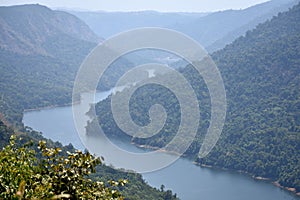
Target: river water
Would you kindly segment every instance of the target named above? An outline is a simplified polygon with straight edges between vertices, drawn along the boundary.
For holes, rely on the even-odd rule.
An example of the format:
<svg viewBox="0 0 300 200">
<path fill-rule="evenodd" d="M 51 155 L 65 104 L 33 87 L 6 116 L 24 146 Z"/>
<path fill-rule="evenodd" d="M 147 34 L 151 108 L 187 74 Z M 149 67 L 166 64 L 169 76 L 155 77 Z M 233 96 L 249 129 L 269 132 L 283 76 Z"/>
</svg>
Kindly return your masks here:
<svg viewBox="0 0 300 200">
<path fill-rule="evenodd" d="M 170 189 L 175 193 L 183 200 L 276 200 L 299 200 L 299 198 L 288 192 L 276 187 L 269 183 L 255 180 L 245 175 L 232 172 L 206 168 L 202 168 L 194 165 L 191 160 L 183 158 L 179 158 L 176 162 L 162 169 L 153 172 L 143 173 L 143 178 L 152 186 L 160 188 L 161 184 L 165 185 L 166 189 Z M 60 142 L 65 145 L 72 143 L 77 149 L 84 149 L 86 144 L 94 141 L 86 137 L 84 133 L 77 133 L 82 130 L 75 129 L 72 110 L 72 106 L 65 107 L 60 107 L 27 112 L 24 115 L 23 121 L 25 125 L 43 133 L 44 137 Z M 138 163 L 130 158 L 119 154 L 119 151 L 111 151 L 111 142 L 100 142 L 101 144 L 92 145 L 102 155 L 103 155 L 107 164 L 111 164 L 117 168 L 135 169 L 136 165 L 141 165 L 150 166 L 152 161 L 150 160 Z M 147 151 L 136 147 L 129 142 L 119 139 L 113 139 L 113 143 L 120 148 L 131 152 L 144 153 Z M 100 92 L 96 94 L 96 101 L 106 98 L 112 91 Z M 80 103 L 75 105 L 75 109 L 81 109 L 84 114 L 89 109 L 87 104 Z M 170 155 L 162 152 L 158 159 L 162 159 L 175 157 L 175 155 Z M 83 115 L 81 120 L 83 128 L 85 126 L 90 117 Z M 90 94 L 84 94 L 81 99 L 90 99 Z"/>
</svg>

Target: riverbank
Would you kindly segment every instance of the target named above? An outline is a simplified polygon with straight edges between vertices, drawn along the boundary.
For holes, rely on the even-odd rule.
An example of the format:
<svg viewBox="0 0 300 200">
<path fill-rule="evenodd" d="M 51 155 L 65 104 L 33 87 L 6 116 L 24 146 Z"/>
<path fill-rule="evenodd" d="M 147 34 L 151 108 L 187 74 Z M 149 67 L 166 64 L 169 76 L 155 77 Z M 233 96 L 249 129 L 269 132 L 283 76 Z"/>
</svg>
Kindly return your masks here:
<svg viewBox="0 0 300 200">
<path fill-rule="evenodd" d="M 36 122 L 36 124 L 40 127 L 44 122 L 45 126 L 44 125 L 45 129 L 41 128 L 37 129 L 47 133 L 47 129 L 49 129 L 49 125 L 51 128 L 51 133 L 49 130 L 49 138 L 58 138 L 54 140 L 58 140 L 62 138 L 62 132 L 65 134 L 63 138 L 65 142 L 65 143 L 74 142 L 74 135 L 70 134 L 72 133 L 72 129 L 69 129 L 68 125 L 71 126 L 73 125 L 73 119 L 70 119 L 68 123 L 68 121 L 65 114 L 70 112 L 72 110 L 71 106 L 70 109 L 57 109 L 56 114 L 54 114 L 51 110 L 51 117 L 49 117 L 49 113 L 45 112 L 37 112 L 32 114 L 36 116 L 37 117 L 31 118 L 32 122 Z M 179 155 L 178 153 L 174 152 L 169 152 L 165 149 L 161 149 L 157 147 L 153 147 L 148 145 L 139 145 L 129 141 L 128 142 L 142 149 L 155 150 L 165 153 L 172 154 L 176 156 L 180 156 L 189 159 L 184 162 L 188 162 L 192 165 L 194 159 L 190 157 L 187 157 L 187 155 Z M 270 191 L 274 192 L 270 192 L 273 194 L 277 193 L 277 189 L 273 185 L 268 183 L 268 187 L 273 188 L 274 188 L 265 194 L 269 197 Z M 195 194 L 191 194 L 189 190 L 190 190 L 191 185 L 185 189 L 189 191 L 185 194 L 190 195 L 189 197 L 195 196 L 201 194 L 199 193 Z M 199 172 L 198 170 L 194 170 L 196 171 L 192 173 L 191 177 L 198 177 L 199 181 L 201 178 L 197 176 Z M 216 180 L 211 180 L 211 176 L 209 174 L 206 179 L 211 181 L 211 185 L 214 185 Z M 265 181 L 266 182 L 273 182 L 270 180 L 263 180 L 265 178 L 261 177 L 256 177 L 258 180 L 262 180 L 261 182 Z M 61 105 L 57 106 L 53 106 L 45 108 L 47 109 L 54 109 L 60 107 L 64 107 Z M 182 170 L 186 169 L 180 167 L 175 174 L 182 174 Z M 167 178 L 163 178 L 162 180 L 158 181 L 156 181 L 160 183 L 167 179 L 170 179 L 170 176 L 174 178 L 174 174 L 172 175 L 171 175 Z M 289 191 L 290 195 L 293 193 L 289 190 L 284 188 L 283 187 L 281 192 L 285 193 L 287 193 L 283 191 Z M 64 127 L 66 126 L 66 128 L 61 127 L 56 125 L 63 121 Z M 174 182 L 177 182 L 183 179 L 181 177 L 171 182 L 170 185 Z M 274 198 L 279 196 L 270 195 L 271 196 L 273 196 L 272 200 L 273 199 L 281 200 L 281 198 Z M 195 183 L 199 188 L 202 183 L 201 182 L 201 181 Z M 201 187 L 205 188 L 207 184 L 207 180 Z M 180 191 L 182 187 L 186 186 L 184 185 L 175 189 L 179 191 Z M 243 176 L 248 173 L 240 171 L 241 175 Z M 128 159 L 118 157 L 115 154 L 115 157 L 119 159 L 123 159 L 127 160 Z M 214 168 L 216 167 L 208 166 L 203 166 L 202 167 L 210 168 Z M 184 165 L 190 171 L 192 167 Z M 112 152 L 108 152 L 107 156 L 108 155 L 112 156 L 113 158 Z M 236 185 L 235 188 L 239 188 L 239 185 Z M 197 191 L 197 188 L 194 188 L 193 191 Z M 260 188 L 256 188 L 256 190 L 260 191 Z M 293 195 L 293 199 L 298 197 Z M 243 191 L 243 187 L 241 187 L 240 190 Z M 226 191 L 229 190 L 230 192 L 230 188 L 227 188 Z M 34 109 L 37 110 L 42 110 L 41 108 L 39 109 Z M 200 168 L 195 166 L 195 168 L 201 169 Z M 73 104 L 70 104 L 66 106 L 70 106 Z M 222 187 L 222 183 L 221 182 L 220 187 Z M 53 125 L 50 125 L 52 121 Z M 180 164 L 183 161 L 179 161 Z M 248 179 L 246 176 L 244 179 Z M 259 184 L 259 181 L 257 181 L 257 184 Z M 70 113 L 68 115 L 71 117 Z M 252 177 L 249 173 L 248 175 Z M 51 122 L 48 120 L 51 119 Z M 81 102 L 77 102 L 75 103 L 79 103 Z M 222 169 L 222 170 L 226 170 L 226 169 Z M 161 176 L 157 177 L 160 178 Z M 232 180 L 231 177 L 230 180 Z M 52 129 L 55 128 L 54 130 Z M 54 135 L 57 134 L 56 136 Z M 228 172 L 229 170 L 227 169 Z M 233 171 L 236 172 L 238 171 Z M 235 173 L 238 174 L 240 173 Z M 215 198 L 218 199 L 220 198 Z"/>
<path fill-rule="evenodd" d="M 159 152 L 168 154 L 182 157 L 186 157 L 186 155 L 182 154 L 184 155 L 182 155 L 178 153 L 173 151 L 169 151 L 165 149 L 157 147 L 155 147 L 148 145 L 140 145 L 136 143 L 132 142 L 131 143 L 131 144 L 139 148 L 148 150 L 152 150 L 157 151 Z"/>
<path fill-rule="evenodd" d="M 77 105 L 81 103 L 82 97 L 80 97 L 80 100 L 78 100 L 74 102 L 66 103 L 62 104 L 58 104 L 52 105 L 41 107 L 29 109 L 25 109 L 23 112 L 23 114 L 27 112 L 38 111 L 42 110 L 51 109 L 57 108 L 70 106 Z M 113 89 L 105 91 L 100 90 L 96 90 L 96 92 L 92 91 L 89 92 L 94 93 L 95 93 L 95 94 L 103 92 L 108 92 L 112 90 Z"/>
<path fill-rule="evenodd" d="M 194 164 L 201 167 L 215 169 L 226 171 L 236 172 L 241 174 L 246 175 L 256 180 L 260 181 L 264 181 L 274 185 L 275 186 L 282 189 L 294 194 L 295 195 L 299 197 L 300 197 L 300 191 L 297 191 L 296 188 L 289 187 L 285 187 L 281 185 L 278 181 L 275 181 L 269 178 L 258 176 L 256 176 L 252 174 L 249 172 L 240 170 L 238 171 L 231 169 L 219 167 L 208 165 L 197 163 L 199 162 L 192 161 L 193 163 Z M 130 143 L 142 149 L 148 149 L 153 150 L 178 156 L 185 158 L 186 158 L 189 156 L 185 154 L 181 155 L 180 154 L 176 152 L 168 151 L 165 149 L 148 145 L 140 145 L 136 143 L 132 142 Z"/>
<path fill-rule="evenodd" d="M 156 151 L 182 157 L 184 158 L 188 158 L 190 161 L 190 162 L 195 164 L 201 167 L 208 168 L 216 169 L 221 170 L 235 172 L 239 173 L 243 175 L 246 175 L 256 180 L 270 183 L 279 188 L 295 195 L 298 197 L 300 197 L 300 193 L 295 188 L 291 188 L 285 187 L 281 185 L 277 182 L 273 180 L 263 177 L 258 176 L 254 176 L 250 173 L 245 171 L 240 171 L 218 167 L 200 164 L 200 163 L 193 162 L 193 159 L 187 155 L 181 155 L 176 152 L 168 151 L 166 149 L 152 146 L 148 145 L 140 145 L 131 141 L 132 142 L 129 141 L 131 144 L 139 148 L 144 149 Z M 35 109 L 30 110 L 32 111 L 36 111 L 44 109 L 50 109 L 57 108 L 61 107 L 75 105 L 73 104 L 69 104 L 67 105 L 49 106 L 50 107 Z M 75 103 L 77 104 L 80 103 L 79 101 Z"/>
<path fill-rule="evenodd" d="M 38 111 L 51 109 L 63 107 L 71 106 L 79 104 L 81 102 L 78 102 L 74 103 L 70 103 L 66 104 L 54 105 L 42 107 L 30 109 L 25 109 L 23 112 L 23 114 L 27 112 Z"/>
<path fill-rule="evenodd" d="M 300 198 L 300 192 L 295 189 L 297 188 L 286 187 L 282 186 L 278 181 L 275 181 L 269 178 L 258 176 L 256 176 L 246 171 L 238 170 L 240 171 L 233 170 L 231 169 L 218 167 L 210 165 L 201 164 L 197 162 L 193 161 L 195 162 L 192 163 L 200 167 L 215 169 L 226 171 L 229 171 L 242 174 L 242 175 L 246 175 L 256 180 L 261 181 L 267 182 L 274 185 L 275 186 L 286 191 L 287 191 Z"/>
<path fill-rule="evenodd" d="M 192 161 L 192 163 L 200 167 L 215 169 L 226 171 L 229 171 L 238 173 L 249 176 L 250 177 L 256 180 L 260 181 L 264 181 L 274 185 L 275 186 L 282 189 L 294 194 L 295 195 L 299 197 L 300 197 L 300 191 L 297 191 L 296 188 L 286 187 L 282 186 L 278 181 L 275 181 L 269 178 L 258 176 L 256 176 L 246 171 L 239 170 L 239 171 L 234 170 L 226 168 L 219 167 L 208 165 L 197 163 L 199 162 Z M 172 155 L 179 156 L 187 159 L 188 155 L 184 154 L 180 155 L 180 154 L 176 152 L 168 151 L 165 149 L 161 149 L 161 148 L 148 145 L 140 145 L 136 143 L 132 142 L 130 143 L 140 148 L 145 149 L 158 151 L 163 153 L 167 153 Z"/>
<path fill-rule="evenodd" d="M 154 187 L 158 188 L 163 184 L 168 188 L 173 190 L 184 199 L 198 200 L 198 196 L 208 199 L 217 200 L 226 197 L 225 199 L 240 200 L 237 195 L 231 195 L 236 193 L 245 196 L 245 200 L 259 199 L 272 200 L 292 199 L 297 200 L 297 197 L 283 190 L 278 189 L 271 184 L 260 181 L 254 181 L 243 175 L 236 173 L 229 173 L 201 168 L 192 164 L 193 159 L 180 158 L 168 167 L 161 170 L 149 173 L 143 175 L 144 179 Z M 45 137 L 56 141 L 60 141 L 64 144 L 83 144 L 77 135 L 72 116 L 72 107 L 67 108 L 59 108 L 47 111 L 27 113 L 24 117 L 24 124 L 42 132 Z M 99 143 L 99 154 L 105 157 L 106 161 L 119 168 L 123 168 L 132 169 L 124 166 L 135 165 L 135 164 L 148 166 L 152 162 L 151 160 L 140 163 L 136 163 L 128 157 L 123 157 L 106 147 L 107 143 Z M 131 145 L 130 140 L 126 140 L 129 142 L 121 142 L 119 146 L 132 152 L 141 153 L 141 151 Z M 145 148 L 150 146 L 141 146 Z M 116 139 L 120 139 L 118 136 Z"/>
<path fill-rule="evenodd" d="M 300 197 L 300 192 L 296 190 L 296 188 L 285 187 L 281 185 L 278 181 L 276 181 L 271 183 L 274 183 L 272 184 L 280 188 L 288 191 L 294 194 L 299 197 Z"/>
</svg>

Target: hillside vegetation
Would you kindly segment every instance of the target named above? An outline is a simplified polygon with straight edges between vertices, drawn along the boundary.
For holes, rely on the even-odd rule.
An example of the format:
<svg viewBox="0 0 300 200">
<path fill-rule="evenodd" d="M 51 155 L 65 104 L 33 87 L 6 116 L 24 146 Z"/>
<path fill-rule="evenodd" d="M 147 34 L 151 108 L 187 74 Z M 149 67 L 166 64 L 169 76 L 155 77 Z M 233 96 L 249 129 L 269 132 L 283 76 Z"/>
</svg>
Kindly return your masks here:
<svg viewBox="0 0 300 200">
<path fill-rule="evenodd" d="M 259 26 L 223 49 L 213 54 L 212 57 L 218 66 L 223 78 L 227 95 L 228 108 L 225 125 L 221 137 L 216 146 L 208 156 L 202 159 L 198 159 L 198 153 L 209 124 L 210 116 L 210 100 L 208 91 L 203 81 L 190 65 L 179 71 L 189 80 L 196 92 L 200 102 L 201 118 L 198 134 L 190 148 L 186 151 L 186 155 L 195 159 L 200 164 L 246 172 L 254 176 L 264 177 L 277 182 L 286 187 L 291 187 L 295 191 L 300 191 L 300 157 L 300 90 L 300 3 L 287 12 L 282 13 Z M 163 129 L 156 135 L 148 139 L 132 138 L 133 142 L 139 145 L 148 145 L 158 147 L 164 147 L 174 136 L 177 130 L 180 117 L 178 113 L 179 105 L 174 96 L 170 95 L 170 91 L 155 85 L 150 85 L 141 88 L 134 93 L 130 103 L 132 119 L 139 125 L 145 125 L 149 123 L 149 116 L 148 111 L 151 105 L 158 103 L 164 105 L 168 114 L 167 122 Z M 123 132 L 117 127 L 110 110 L 110 98 L 98 103 L 96 107 L 99 123 L 108 136 L 124 136 Z M 98 134 L 91 128 L 89 133 Z"/>
<path fill-rule="evenodd" d="M 64 199 L 98 198 L 103 199 L 129 199 L 133 200 L 144 199 L 148 200 L 157 199 L 161 200 L 168 199 L 177 199 L 170 190 L 164 191 L 153 188 L 146 184 L 141 175 L 131 172 L 123 172 L 101 164 L 99 159 L 87 153 L 76 151 L 71 144 L 63 147 L 60 143 L 43 138 L 42 134 L 22 125 L 23 112 L 27 109 L 36 109 L 47 106 L 59 106 L 71 103 L 71 98 L 74 79 L 77 71 L 83 59 L 96 45 L 99 39 L 84 23 L 74 16 L 64 12 L 52 10 L 46 7 L 38 5 L 25 5 L 23 6 L 0 7 L 0 143 L 0 199 L 43 199 L 47 198 Z M 122 180 L 129 180 L 123 188 L 124 182 L 118 180 Z"/>
<path fill-rule="evenodd" d="M 100 163 L 104 160 L 95 157 L 87 152 L 82 152 L 74 149 L 72 145 L 63 146 L 58 142 L 54 142 L 44 138 L 41 134 L 30 129 L 24 130 L 21 132 L 16 132 L 0 120 L 0 192 L 0 198 L 9 199 L 40 199 L 44 198 L 65 199 L 109 199 L 119 199 L 138 200 L 143 199 L 150 200 L 154 199 L 163 200 L 175 200 L 179 198 L 169 190 L 163 191 L 153 188 L 146 184 L 141 175 L 133 172 L 126 172 L 114 169 Z"/>
<path fill-rule="evenodd" d="M 74 16 L 67 13 L 53 11 L 46 7 L 37 5 L 25 5 L 23 6 L 0 7 L 0 69 L 1 73 L 0 80 L 0 113 L 13 124 L 21 124 L 23 110 L 56 105 L 63 105 L 71 102 L 71 93 L 76 73 L 83 59 L 96 44 L 98 38 L 84 23 Z"/>
</svg>

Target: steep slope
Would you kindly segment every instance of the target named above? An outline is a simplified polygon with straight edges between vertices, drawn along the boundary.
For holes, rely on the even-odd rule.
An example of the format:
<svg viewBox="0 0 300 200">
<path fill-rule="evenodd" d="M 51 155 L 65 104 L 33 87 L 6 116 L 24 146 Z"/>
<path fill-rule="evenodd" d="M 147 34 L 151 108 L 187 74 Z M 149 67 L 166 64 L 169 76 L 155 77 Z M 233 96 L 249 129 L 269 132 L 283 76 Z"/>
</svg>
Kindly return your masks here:
<svg viewBox="0 0 300 200">
<path fill-rule="evenodd" d="M 258 24 L 263 22 L 271 18 L 276 15 L 280 12 L 285 11 L 289 8 L 296 4 L 300 0 L 273 0 L 268 2 L 256 5 L 243 10 L 229 10 L 217 12 L 201 18 L 186 24 L 181 24 L 171 27 L 186 34 L 190 36 L 199 42 L 211 52 L 222 48 L 244 34 L 248 30 L 255 28 Z"/>
<path fill-rule="evenodd" d="M 54 52 L 45 48 L 45 42 L 46 42 L 53 38 L 60 40 L 56 37 L 62 35 L 76 39 L 95 43 L 99 41 L 99 38 L 91 31 L 87 25 L 74 16 L 64 12 L 51 10 L 46 7 L 38 5 L 20 5 L 22 6 L 0 7 L 0 48 L 21 54 L 37 54 L 50 55 Z M 60 38 L 62 42 L 64 38 Z"/>
<path fill-rule="evenodd" d="M 46 106 L 67 104 L 71 102 L 71 94 L 74 78 L 79 66 L 84 58 L 95 45 L 98 38 L 84 23 L 74 16 L 67 13 L 50 10 L 49 8 L 38 5 L 25 5 L 23 6 L 0 7 L 0 69 L 1 73 L 0 80 L 0 112 L 12 123 L 20 123 L 22 119 L 22 113 L 24 109 L 31 109 Z"/>
<path fill-rule="evenodd" d="M 224 37 L 219 39 L 207 47 L 207 51 L 211 52 L 222 49 L 224 47 L 232 42 L 240 36 L 244 36 L 246 32 L 246 31 L 250 30 L 254 28 L 259 24 L 271 19 L 274 16 L 281 12 L 288 11 L 288 9 L 292 7 L 297 4 L 298 0 L 293 1 L 289 1 L 273 0 L 273 1 L 263 4 L 255 6 L 261 9 L 266 11 L 262 12 L 256 17 L 250 21 L 246 20 L 247 24 L 241 26 L 228 33 Z M 249 10 L 251 9 L 250 7 Z"/>
<path fill-rule="evenodd" d="M 300 173 L 299 169 L 300 163 L 300 125 L 299 121 L 300 111 L 300 33 L 300 3 L 288 12 L 282 13 L 270 21 L 258 26 L 255 30 L 247 32 L 245 37 L 240 38 L 231 45 L 213 55 L 222 72 L 226 87 L 229 104 L 227 119 L 223 133 L 223 137 L 210 155 L 199 162 L 207 165 L 211 165 L 249 172 L 254 175 L 266 177 L 277 181 L 284 186 L 296 188 L 300 192 Z"/>
<path fill-rule="evenodd" d="M 89 30 L 86 25 L 74 17 L 65 13 L 53 11 L 43 6 L 35 5 L 23 6 L 1 7 L 1 22 L 0 35 L 1 35 L 0 62 L 0 151 L 8 142 L 11 135 L 15 134 L 22 137 L 24 140 L 17 140 L 18 146 L 30 141 L 32 141 L 35 148 L 39 140 L 46 140 L 51 147 L 60 147 L 65 155 L 67 151 L 75 151 L 71 144 L 64 147 L 58 142 L 54 142 L 46 139 L 39 133 L 34 131 L 29 127 L 24 128 L 21 123 L 24 109 L 32 109 L 47 106 L 63 105 L 71 102 L 71 95 L 74 79 L 79 66 L 84 58 L 95 45 L 94 40 L 94 33 Z M 99 166 L 96 173 L 92 178 L 95 180 L 128 179 L 130 183 L 126 187 L 122 188 L 122 194 L 128 199 L 136 200 L 141 199 L 177 199 L 170 190 L 162 192 L 157 189 L 150 187 L 142 178 L 140 174 L 119 171 L 107 166 Z M 1 184 L 0 193 L 6 191 L 7 185 Z M 9 129 L 8 125 L 16 125 Z M 58 24 L 62 21 L 61 28 Z M 20 41 L 25 43 L 19 44 Z"/>
<path fill-rule="evenodd" d="M 223 78 L 226 90 L 228 107 L 225 125 L 219 142 L 210 154 L 205 158 L 196 160 L 199 164 L 242 171 L 255 176 L 265 177 L 272 181 L 276 181 L 285 187 L 291 187 L 291 191 L 300 191 L 300 156 L 300 90 L 300 3 L 287 12 L 281 13 L 273 19 L 262 24 L 252 31 L 248 31 L 245 37 L 241 37 L 230 45 L 212 55 L 220 70 Z M 156 103 L 162 104 L 165 108 L 168 115 L 165 126 L 158 134 L 150 138 L 131 138 L 138 145 L 148 145 L 158 147 L 164 147 L 176 134 L 180 120 L 180 108 L 174 95 L 170 95 L 170 91 L 160 87 L 150 85 L 140 89 L 135 93 L 130 101 L 130 113 L 134 121 L 141 125 L 149 124 L 149 108 Z M 196 140 L 186 152 L 187 156 L 197 158 L 200 148 L 210 120 L 210 98 L 203 81 L 191 67 L 188 66 L 180 72 L 190 81 L 200 100 L 201 122 Z M 124 136 L 123 132 L 117 127 L 110 110 L 110 98 L 96 105 L 96 109 L 98 116 L 98 120 L 106 134 L 110 136 L 115 135 Z"/>
</svg>

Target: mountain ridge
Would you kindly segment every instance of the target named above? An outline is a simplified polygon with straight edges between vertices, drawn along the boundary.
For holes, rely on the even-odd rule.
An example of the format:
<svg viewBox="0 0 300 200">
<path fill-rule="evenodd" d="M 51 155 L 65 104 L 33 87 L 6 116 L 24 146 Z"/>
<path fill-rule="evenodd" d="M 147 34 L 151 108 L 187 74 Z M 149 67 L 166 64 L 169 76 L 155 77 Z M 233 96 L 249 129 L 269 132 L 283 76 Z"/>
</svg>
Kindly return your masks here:
<svg viewBox="0 0 300 200">
<path fill-rule="evenodd" d="M 0 7 L 0 48 L 17 53 L 26 55 L 31 54 L 52 55 L 53 52 L 50 52 L 45 49 L 44 44 L 48 39 L 62 34 L 74 39 L 94 43 L 101 41 L 101 40 L 98 36 L 94 34 L 92 30 L 78 18 L 68 13 L 60 11 L 54 11 L 44 6 L 36 4 L 29 4 L 27 5 L 23 5 L 4 7 Z"/>
<path fill-rule="evenodd" d="M 192 37 L 202 45 L 207 48 L 210 53 L 216 50 L 221 49 L 232 42 L 240 36 L 244 35 L 246 31 L 250 30 L 254 28 L 260 23 L 262 23 L 275 16 L 280 12 L 287 11 L 291 7 L 298 3 L 300 0 L 291 0 L 287 1 L 279 0 L 274 0 L 255 5 L 245 9 L 239 10 L 228 10 L 216 12 L 198 19 L 194 21 L 187 24 L 177 25 L 174 29 L 182 32 Z"/>
<path fill-rule="evenodd" d="M 96 40 L 100 39 L 84 23 L 74 16 L 60 11 L 54 11 L 44 6 L 31 4 L 29 5 L 24 5 L 4 7 L 0 7 L 0 68 L 2 75 L 0 78 L 0 90 L 1 94 L 0 103 L 0 111 L 8 121 L 15 125 L 20 125 L 22 120 L 22 114 L 25 109 L 29 109 L 54 105 L 62 105 L 71 103 L 71 93 L 76 73 L 81 63 L 87 54 L 97 45 Z M 71 23 L 70 25 L 65 23 Z"/>
<path fill-rule="evenodd" d="M 97 34 L 107 38 L 117 34 L 123 31 L 141 27 L 159 27 L 172 29 L 183 33 L 191 37 L 197 41 L 211 53 L 224 47 L 232 42 L 239 37 L 245 34 L 249 30 L 253 29 L 259 24 L 275 16 L 280 12 L 286 11 L 300 0 L 271 0 L 273 1 L 266 2 L 252 6 L 248 8 L 239 10 L 229 10 L 206 13 L 184 13 L 180 12 L 176 13 L 168 13 L 152 11 L 122 12 L 78 12 L 69 10 L 67 11 L 77 16 L 88 24 Z"/>
</svg>

